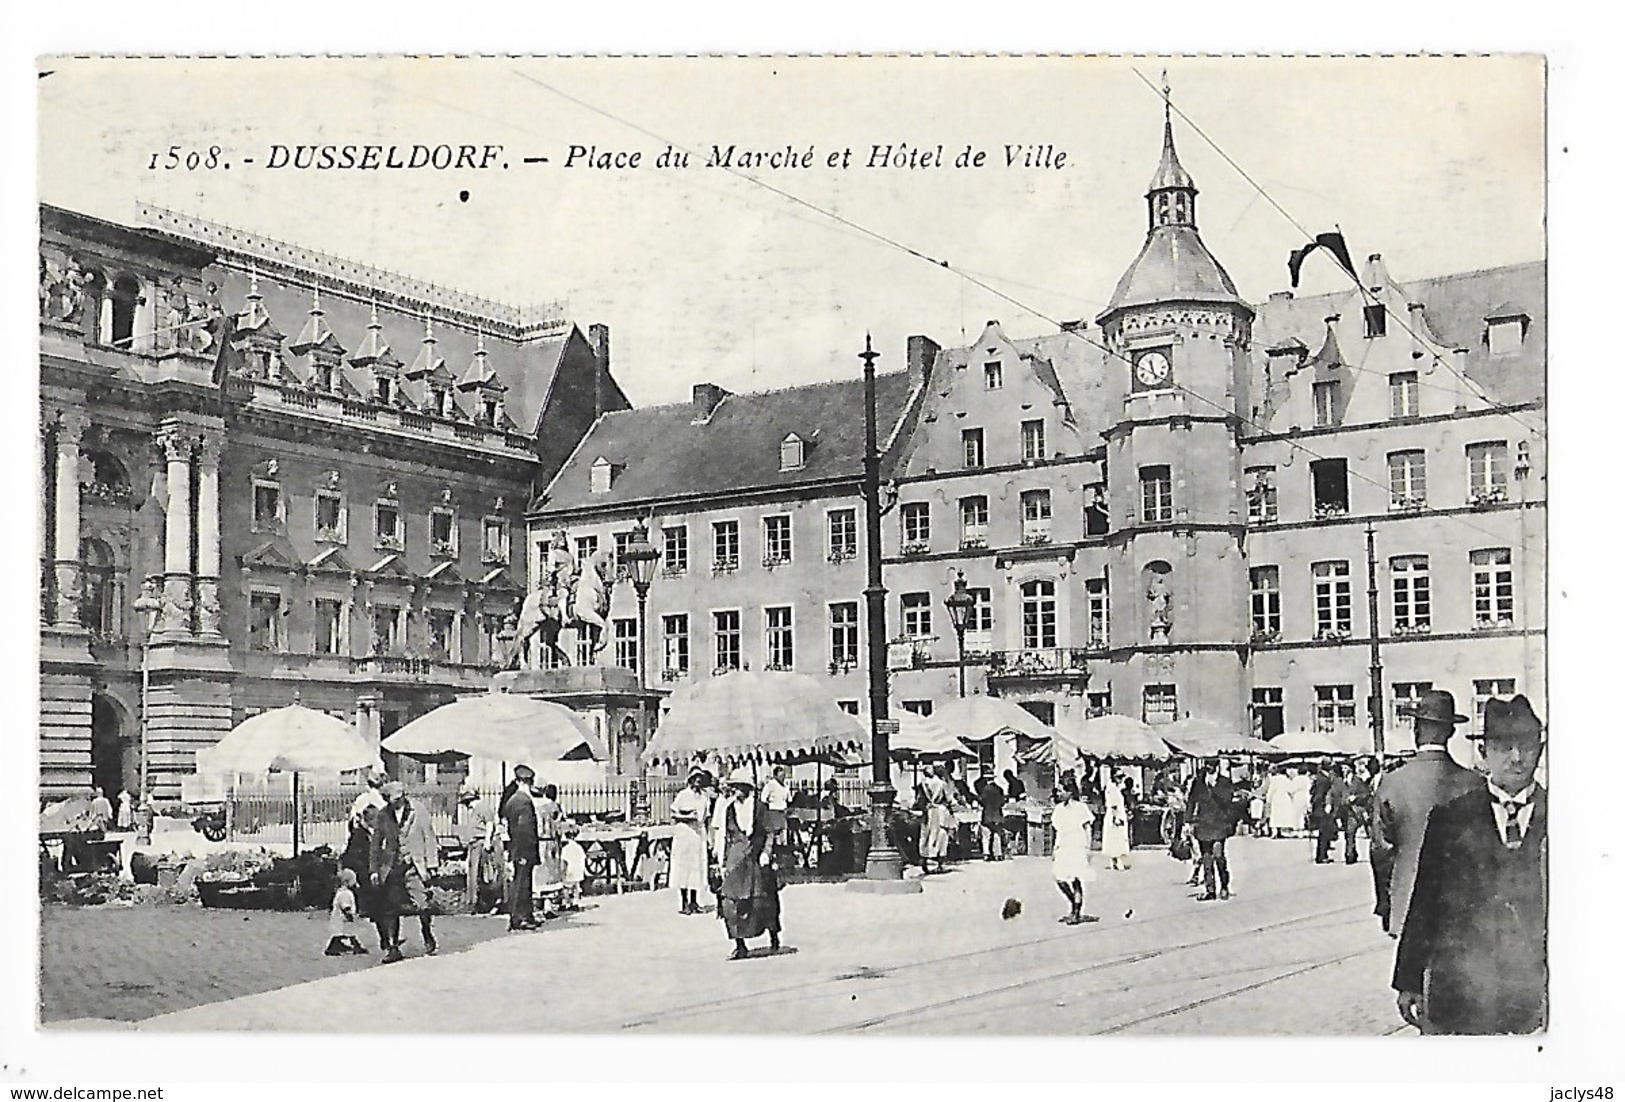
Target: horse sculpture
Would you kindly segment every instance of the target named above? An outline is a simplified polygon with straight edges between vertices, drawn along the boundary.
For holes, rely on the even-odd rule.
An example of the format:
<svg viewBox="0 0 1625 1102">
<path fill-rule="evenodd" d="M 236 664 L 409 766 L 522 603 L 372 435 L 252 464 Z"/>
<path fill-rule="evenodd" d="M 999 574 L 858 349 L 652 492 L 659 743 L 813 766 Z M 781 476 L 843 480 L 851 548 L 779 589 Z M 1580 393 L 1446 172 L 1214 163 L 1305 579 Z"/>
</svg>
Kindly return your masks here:
<svg viewBox="0 0 1625 1102">
<path fill-rule="evenodd" d="M 582 568 L 561 542 L 549 550 L 541 587 L 526 596 L 519 613 L 517 631 L 507 665 L 511 669 L 521 666 L 531 637 L 539 636 L 542 653 L 550 659 L 544 662 L 533 659 L 530 666 L 573 665 L 569 654 L 557 643 L 564 629 L 573 627 L 578 641 L 587 640 L 587 664 L 595 664 L 608 639 L 608 615 L 614 579 L 612 556 L 606 549 L 593 553 Z"/>
</svg>

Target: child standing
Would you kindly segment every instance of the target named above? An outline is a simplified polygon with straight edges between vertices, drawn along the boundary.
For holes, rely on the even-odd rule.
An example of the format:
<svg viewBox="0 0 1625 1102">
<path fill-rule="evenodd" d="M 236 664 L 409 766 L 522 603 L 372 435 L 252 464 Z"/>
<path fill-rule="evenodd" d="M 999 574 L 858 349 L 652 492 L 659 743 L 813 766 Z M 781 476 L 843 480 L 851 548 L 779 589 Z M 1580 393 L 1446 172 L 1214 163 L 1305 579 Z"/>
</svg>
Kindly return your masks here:
<svg viewBox="0 0 1625 1102">
<path fill-rule="evenodd" d="M 329 940 L 324 955 L 367 954 L 367 950 L 350 930 L 357 917 L 357 906 L 355 890 L 358 881 L 355 872 L 349 868 L 342 868 L 339 873 L 339 885 L 335 892 L 331 908 L 328 929 Z"/>
<path fill-rule="evenodd" d="M 563 892 L 560 905 L 562 910 L 579 910 L 579 897 L 586 870 L 586 854 L 577 837 L 579 829 L 573 822 L 564 827 L 565 841 L 561 849 L 561 856 Z"/>
</svg>

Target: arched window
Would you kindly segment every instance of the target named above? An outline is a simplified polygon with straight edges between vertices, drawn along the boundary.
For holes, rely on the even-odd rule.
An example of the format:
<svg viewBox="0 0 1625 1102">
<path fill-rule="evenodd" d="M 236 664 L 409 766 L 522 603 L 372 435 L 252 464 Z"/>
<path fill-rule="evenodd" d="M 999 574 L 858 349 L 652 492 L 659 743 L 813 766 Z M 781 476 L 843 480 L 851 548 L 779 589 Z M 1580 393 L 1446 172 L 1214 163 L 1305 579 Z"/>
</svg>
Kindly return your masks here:
<svg viewBox="0 0 1625 1102">
<path fill-rule="evenodd" d="M 83 583 L 80 604 L 80 621 L 93 636 L 108 637 L 116 635 L 117 609 L 114 556 L 105 541 L 95 538 L 87 538 L 81 542 L 80 554 Z"/>
<path fill-rule="evenodd" d="M 136 308 L 141 298 L 141 283 L 134 275 L 126 274 L 120 276 L 114 283 L 112 293 L 111 329 L 109 343 L 123 349 L 131 349 L 133 340 Z"/>
<path fill-rule="evenodd" d="M 1058 646 L 1057 631 L 1057 615 L 1055 583 L 1050 580 L 1038 579 L 1024 583 L 1021 587 L 1022 611 L 1022 646 L 1024 650 L 1054 649 Z"/>
<path fill-rule="evenodd" d="M 125 504 L 130 500 L 131 488 L 129 477 L 122 463 L 113 454 L 103 451 L 91 451 L 84 454 L 80 477 L 82 497 L 89 501 L 107 504 Z"/>
</svg>

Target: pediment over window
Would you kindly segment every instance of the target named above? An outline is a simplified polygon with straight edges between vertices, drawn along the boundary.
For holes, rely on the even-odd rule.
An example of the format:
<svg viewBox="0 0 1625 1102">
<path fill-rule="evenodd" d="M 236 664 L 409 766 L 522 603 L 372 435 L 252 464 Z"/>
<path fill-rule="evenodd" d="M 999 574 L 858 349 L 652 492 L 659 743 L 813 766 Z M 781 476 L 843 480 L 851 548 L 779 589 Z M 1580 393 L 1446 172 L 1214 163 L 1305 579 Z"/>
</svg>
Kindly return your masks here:
<svg viewBox="0 0 1625 1102">
<path fill-rule="evenodd" d="M 392 552 L 381 559 L 366 571 L 369 577 L 378 580 L 416 581 L 416 577 L 405 565 L 404 555 Z"/>
<path fill-rule="evenodd" d="M 467 579 L 457 570 L 455 562 L 448 560 L 440 563 L 430 570 L 425 576 L 427 580 L 437 585 L 450 586 L 459 586 L 467 584 Z"/>
<path fill-rule="evenodd" d="M 358 573 L 339 547 L 335 547 L 323 551 L 308 562 L 305 568 L 312 573 L 351 575 Z"/>
<path fill-rule="evenodd" d="M 516 582 L 506 568 L 498 568 L 480 578 L 479 585 L 489 593 L 523 593 L 523 587 Z"/>
<path fill-rule="evenodd" d="M 278 572 L 298 571 L 303 563 L 284 545 L 275 540 L 266 542 L 239 557 L 239 561 L 242 569 Z"/>
</svg>

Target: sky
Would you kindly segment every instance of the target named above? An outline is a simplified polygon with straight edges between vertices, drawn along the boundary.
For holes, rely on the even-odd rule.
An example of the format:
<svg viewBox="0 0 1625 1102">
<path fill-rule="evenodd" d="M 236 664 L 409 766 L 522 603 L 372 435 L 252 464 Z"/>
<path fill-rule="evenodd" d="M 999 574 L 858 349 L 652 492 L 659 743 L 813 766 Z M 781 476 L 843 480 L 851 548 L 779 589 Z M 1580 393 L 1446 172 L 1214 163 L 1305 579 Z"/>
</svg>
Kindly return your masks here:
<svg viewBox="0 0 1625 1102">
<path fill-rule="evenodd" d="M 1161 152 L 1161 71 L 1172 85 L 1178 153 L 1197 183 L 1203 237 L 1250 300 L 1287 287 L 1285 256 L 1310 234 L 1341 227 L 1356 258 L 1379 251 L 1399 281 L 1543 257 L 1544 70 L 1538 57 L 1481 58 L 836 58 L 42 59 L 38 88 L 39 196 L 46 202 L 129 223 L 139 200 L 517 305 L 564 300 L 575 322 L 610 325 L 613 371 L 635 405 L 685 400 L 695 382 L 755 391 L 856 374 L 865 334 L 873 333 L 882 370 L 899 368 L 910 333 L 957 346 L 995 317 L 1017 337 L 1052 331 L 1058 321 L 1096 316 L 1145 237 L 1144 192 Z M 271 169 L 274 145 L 501 145 L 490 169 Z M 729 172 L 703 163 L 730 144 L 738 150 L 811 152 L 812 165 Z M 942 167 L 866 167 L 875 145 L 944 151 Z M 184 154 L 217 146 L 223 169 L 163 169 L 171 145 Z M 1330 263 L 1311 261 L 1302 291 L 1332 290 L 1342 279 Z M 576 146 L 594 156 L 643 154 L 637 167 L 591 168 Z M 692 154 L 688 169 L 657 166 L 668 144 Z M 965 147 L 987 154 L 983 167 L 954 167 Z M 848 168 L 828 165 L 850 148 Z"/>
</svg>

